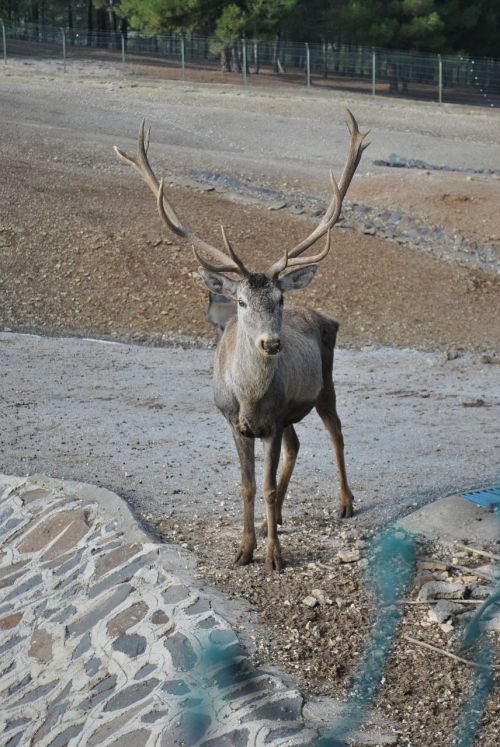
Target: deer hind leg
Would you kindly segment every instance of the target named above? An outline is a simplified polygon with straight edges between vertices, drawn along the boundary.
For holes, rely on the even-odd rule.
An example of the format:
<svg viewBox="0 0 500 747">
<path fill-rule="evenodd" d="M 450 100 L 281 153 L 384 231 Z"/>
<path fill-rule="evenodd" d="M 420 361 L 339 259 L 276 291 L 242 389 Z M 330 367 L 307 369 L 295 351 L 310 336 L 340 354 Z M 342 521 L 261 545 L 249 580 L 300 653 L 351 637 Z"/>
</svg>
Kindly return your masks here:
<svg viewBox="0 0 500 747">
<path fill-rule="evenodd" d="M 344 442 L 342 433 L 341 422 L 338 416 L 336 408 L 336 397 L 333 384 L 331 381 L 326 384 L 319 397 L 316 406 L 317 411 L 330 435 L 334 447 L 339 474 L 340 488 L 340 499 L 341 507 L 340 514 L 341 518 L 348 518 L 353 516 L 353 495 L 348 484 L 344 458 Z"/>
<path fill-rule="evenodd" d="M 243 533 L 241 545 L 234 559 L 235 565 L 242 566 L 250 563 L 253 559 L 253 552 L 257 545 L 254 520 L 254 505 L 256 489 L 255 476 L 255 443 L 253 439 L 242 436 L 234 426 L 232 430 L 240 462 L 241 478 L 241 492 L 243 503 Z"/>
<path fill-rule="evenodd" d="M 283 433 L 282 444 L 282 451 L 283 463 L 280 472 L 277 488 L 277 501 L 276 506 L 277 512 L 277 524 L 282 525 L 283 521 L 282 512 L 283 504 L 296 461 L 300 445 L 300 443 L 295 431 L 294 427 L 291 425 L 286 427 Z M 265 518 L 262 523 L 259 531 L 263 536 L 267 535 L 267 519 Z"/>
</svg>

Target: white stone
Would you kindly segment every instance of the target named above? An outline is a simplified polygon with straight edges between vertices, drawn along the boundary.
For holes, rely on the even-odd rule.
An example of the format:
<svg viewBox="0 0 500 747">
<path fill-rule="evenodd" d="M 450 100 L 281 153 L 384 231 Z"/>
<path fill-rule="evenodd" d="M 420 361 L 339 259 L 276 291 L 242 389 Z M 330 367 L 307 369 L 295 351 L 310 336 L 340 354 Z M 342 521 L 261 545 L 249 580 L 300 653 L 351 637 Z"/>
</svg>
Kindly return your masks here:
<svg viewBox="0 0 500 747">
<path fill-rule="evenodd" d="M 463 583 L 451 581 L 431 581 L 424 584 L 421 588 L 418 595 L 418 600 L 423 601 L 434 598 L 438 599 L 457 598 L 463 598 L 467 588 Z"/>
<path fill-rule="evenodd" d="M 337 553 L 337 558 L 343 563 L 350 563 L 358 561 L 360 558 L 360 552 L 357 548 L 353 550 L 342 550 Z"/>
<path fill-rule="evenodd" d="M 302 601 L 303 604 L 308 607 L 313 608 L 318 605 L 318 600 L 313 596 L 306 596 Z"/>
<path fill-rule="evenodd" d="M 461 605 L 442 599 L 441 599 L 430 609 L 428 611 L 428 617 L 432 622 L 436 622 L 439 624 L 444 623 L 451 618 L 452 618 L 453 614 L 461 610 Z"/>
</svg>

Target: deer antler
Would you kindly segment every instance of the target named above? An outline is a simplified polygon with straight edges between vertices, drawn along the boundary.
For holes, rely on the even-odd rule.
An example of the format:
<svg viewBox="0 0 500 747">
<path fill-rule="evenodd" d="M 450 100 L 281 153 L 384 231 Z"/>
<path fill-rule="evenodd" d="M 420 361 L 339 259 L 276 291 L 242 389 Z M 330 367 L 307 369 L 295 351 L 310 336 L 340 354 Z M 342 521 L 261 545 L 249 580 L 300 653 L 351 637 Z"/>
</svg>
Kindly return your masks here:
<svg viewBox="0 0 500 747">
<path fill-rule="evenodd" d="M 347 114 L 349 119 L 348 126 L 351 135 L 350 150 L 338 185 L 331 171 L 330 177 L 333 194 L 331 201 L 321 221 L 308 237 L 293 248 L 285 253 L 282 257 L 270 266 L 266 273 L 270 277 L 275 278 L 288 267 L 316 263 L 323 259 L 328 253 L 330 245 L 330 239 L 329 232 L 337 222 L 340 215 L 343 200 L 358 165 L 363 152 L 369 144 L 363 142 L 368 133 L 361 133 L 356 120 L 352 113 L 347 109 Z M 318 254 L 297 259 L 301 254 L 325 234 L 328 234 L 325 249 Z"/>
<path fill-rule="evenodd" d="M 247 275 L 248 271 L 231 246 L 222 228 L 224 242 L 229 255 L 206 242 L 183 224 L 177 215 L 174 206 L 164 194 L 164 180 L 158 181 L 149 163 L 147 152 L 149 145 L 150 127 L 145 137 L 145 121 L 143 120 L 139 129 L 138 144 L 138 153 L 132 157 L 114 145 L 115 151 L 120 161 L 135 168 L 147 184 L 157 199 L 157 205 L 160 216 L 167 226 L 176 234 L 191 241 L 197 258 L 206 269 L 213 269 L 217 267 L 218 272 L 230 272 L 242 275 Z M 211 258 L 216 260 L 219 264 L 211 265 L 196 251 L 195 247 L 208 254 Z"/>
</svg>

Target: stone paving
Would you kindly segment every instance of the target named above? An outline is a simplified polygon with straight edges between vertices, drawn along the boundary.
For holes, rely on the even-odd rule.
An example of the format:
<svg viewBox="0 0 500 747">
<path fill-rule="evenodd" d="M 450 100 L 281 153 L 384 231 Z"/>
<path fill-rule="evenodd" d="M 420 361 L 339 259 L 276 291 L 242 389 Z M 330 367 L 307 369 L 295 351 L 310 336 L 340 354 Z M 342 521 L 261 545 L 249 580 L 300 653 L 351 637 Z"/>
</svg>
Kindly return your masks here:
<svg viewBox="0 0 500 747">
<path fill-rule="evenodd" d="M 117 495 L 86 485 L 41 477 L 23 478 L 0 476 L 0 745 L 7 747 L 30 745 L 53 747 L 72 745 L 136 747 L 185 745 L 195 747 L 304 747 L 315 741 L 316 733 L 303 724 L 301 694 L 274 674 L 252 669 L 247 653 L 228 623 L 214 608 L 213 596 L 194 589 L 182 574 L 182 558 L 178 558 L 179 574 L 171 548 L 154 542 L 141 530 Z"/>
</svg>

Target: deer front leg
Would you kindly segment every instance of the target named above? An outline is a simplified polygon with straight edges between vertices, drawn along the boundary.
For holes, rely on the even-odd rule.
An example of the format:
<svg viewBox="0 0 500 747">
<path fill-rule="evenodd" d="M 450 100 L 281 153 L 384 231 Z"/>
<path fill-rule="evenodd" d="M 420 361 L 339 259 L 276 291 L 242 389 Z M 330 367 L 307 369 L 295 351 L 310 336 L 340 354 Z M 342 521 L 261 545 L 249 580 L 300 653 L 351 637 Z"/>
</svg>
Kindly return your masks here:
<svg viewBox="0 0 500 747">
<path fill-rule="evenodd" d="M 264 497 L 266 504 L 267 532 L 267 541 L 265 565 L 266 571 L 280 570 L 282 566 L 281 551 L 277 530 L 278 506 L 278 494 L 276 480 L 281 447 L 282 433 L 281 431 L 268 438 L 264 439 Z"/>
<path fill-rule="evenodd" d="M 283 460 L 280 472 L 277 488 L 277 525 L 283 525 L 282 509 L 284 500 L 293 471 L 299 449 L 300 443 L 295 431 L 294 427 L 291 425 L 286 427 L 283 433 L 282 444 L 282 452 Z M 267 520 L 265 517 L 258 532 L 263 536 L 267 536 Z"/>
<path fill-rule="evenodd" d="M 341 506 L 340 513 L 340 518 L 350 518 L 353 514 L 353 495 L 348 484 L 344 458 L 344 442 L 342 432 L 341 423 L 336 410 L 336 398 L 333 383 L 329 383 L 323 390 L 320 395 L 316 407 L 317 411 L 329 433 L 334 447 L 339 474 L 340 490 L 340 502 Z"/>
<path fill-rule="evenodd" d="M 240 463 L 241 477 L 241 492 L 243 503 L 243 533 L 241 545 L 234 560 L 235 565 L 242 566 L 250 563 L 253 559 L 253 552 L 257 545 L 254 520 L 254 502 L 256 490 L 255 475 L 255 443 L 253 438 L 244 437 L 236 428 L 232 427 L 233 435 Z"/>
</svg>

